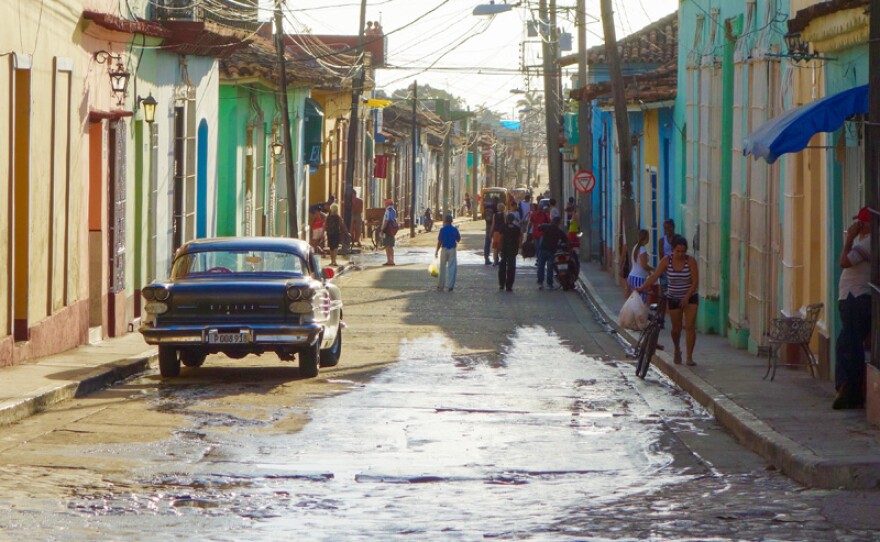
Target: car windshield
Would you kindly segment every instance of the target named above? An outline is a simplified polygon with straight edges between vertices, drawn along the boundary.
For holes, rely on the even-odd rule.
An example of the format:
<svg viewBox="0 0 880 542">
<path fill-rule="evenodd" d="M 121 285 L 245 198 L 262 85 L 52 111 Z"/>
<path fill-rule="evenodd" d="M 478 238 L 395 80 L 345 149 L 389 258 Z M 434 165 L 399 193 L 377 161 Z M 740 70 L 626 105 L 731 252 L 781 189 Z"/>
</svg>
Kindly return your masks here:
<svg viewBox="0 0 880 542">
<path fill-rule="evenodd" d="M 180 256 L 174 261 L 171 279 L 202 277 L 223 274 L 242 274 L 265 273 L 303 276 L 305 267 L 304 261 L 299 255 L 287 252 L 271 251 L 260 251 L 214 250 L 188 253 Z"/>
</svg>

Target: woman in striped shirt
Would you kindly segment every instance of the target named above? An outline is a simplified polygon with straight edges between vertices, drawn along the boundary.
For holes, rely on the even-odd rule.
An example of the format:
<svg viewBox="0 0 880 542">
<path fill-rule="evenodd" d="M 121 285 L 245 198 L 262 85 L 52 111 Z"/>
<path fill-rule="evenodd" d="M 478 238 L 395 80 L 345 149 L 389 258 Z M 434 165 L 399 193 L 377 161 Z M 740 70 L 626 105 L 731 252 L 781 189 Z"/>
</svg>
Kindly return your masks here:
<svg viewBox="0 0 880 542">
<path fill-rule="evenodd" d="M 671 256 L 667 256 L 662 259 L 655 270 L 636 291 L 640 293 L 647 290 L 661 275 L 665 275 L 668 282 L 666 293 L 670 318 L 672 322 L 672 328 L 671 333 L 675 349 L 674 361 L 677 365 L 681 363 L 680 337 L 683 326 L 686 334 L 686 363 L 691 366 L 696 365 L 693 359 L 693 354 L 696 338 L 695 324 L 697 315 L 699 298 L 697 293 L 699 284 L 698 266 L 696 260 L 691 256 L 687 254 L 688 246 L 687 239 L 677 234 L 672 241 L 673 251 Z"/>
</svg>

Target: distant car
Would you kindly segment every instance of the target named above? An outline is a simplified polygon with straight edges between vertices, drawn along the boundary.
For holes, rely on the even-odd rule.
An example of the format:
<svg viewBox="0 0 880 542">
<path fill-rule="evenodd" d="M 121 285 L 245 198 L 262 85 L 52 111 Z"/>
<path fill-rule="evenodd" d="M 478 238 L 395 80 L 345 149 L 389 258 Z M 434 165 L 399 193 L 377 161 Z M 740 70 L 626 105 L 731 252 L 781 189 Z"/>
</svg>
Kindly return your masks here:
<svg viewBox="0 0 880 542">
<path fill-rule="evenodd" d="M 331 269 L 321 269 L 318 256 L 308 243 L 296 239 L 231 237 L 191 241 L 180 248 L 173 261 L 170 279 L 151 283 L 142 290 L 147 316 L 140 330 L 147 344 L 158 345 L 160 373 L 163 377 L 179 376 L 181 364 L 191 367 L 200 367 L 208 355 L 222 352 L 235 360 L 250 354 L 276 353 L 282 360 L 291 360 L 297 355 L 301 374 L 306 377 L 316 377 L 320 367 L 335 366 L 341 357 L 343 306 L 340 289 L 329 281 L 335 276 Z"/>
</svg>

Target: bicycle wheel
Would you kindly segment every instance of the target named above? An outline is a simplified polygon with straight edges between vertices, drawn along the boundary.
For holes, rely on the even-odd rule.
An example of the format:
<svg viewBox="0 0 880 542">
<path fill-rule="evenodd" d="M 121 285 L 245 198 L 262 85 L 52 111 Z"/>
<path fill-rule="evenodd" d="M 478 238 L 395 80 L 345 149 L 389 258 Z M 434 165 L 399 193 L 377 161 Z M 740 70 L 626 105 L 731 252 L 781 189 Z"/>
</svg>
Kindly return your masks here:
<svg viewBox="0 0 880 542">
<path fill-rule="evenodd" d="M 373 243 L 376 250 L 379 250 L 383 248 L 382 237 L 381 230 L 380 232 L 380 227 L 376 226 L 373 229 Z"/>
<path fill-rule="evenodd" d="M 647 327 L 640 333 L 638 341 L 632 350 L 631 357 L 634 359 L 638 359 L 641 351 L 644 347 L 648 334 L 650 328 Z"/>
<path fill-rule="evenodd" d="M 652 323 L 648 329 L 650 330 L 646 337 L 646 341 L 643 348 L 640 350 L 636 370 L 636 375 L 640 378 L 644 379 L 647 373 L 652 358 L 655 352 L 660 330 L 656 324 Z"/>
</svg>

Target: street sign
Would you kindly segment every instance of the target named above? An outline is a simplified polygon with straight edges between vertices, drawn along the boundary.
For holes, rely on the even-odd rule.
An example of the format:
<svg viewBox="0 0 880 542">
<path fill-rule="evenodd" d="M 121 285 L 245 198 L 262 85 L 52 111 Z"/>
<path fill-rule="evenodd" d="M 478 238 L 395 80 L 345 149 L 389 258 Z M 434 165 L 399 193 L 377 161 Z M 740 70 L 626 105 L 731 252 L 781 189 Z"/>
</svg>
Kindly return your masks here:
<svg viewBox="0 0 880 542">
<path fill-rule="evenodd" d="M 595 187 L 596 181 L 595 177 L 592 172 L 585 170 L 579 170 L 573 180 L 574 188 L 581 193 L 589 193 Z"/>
</svg>

